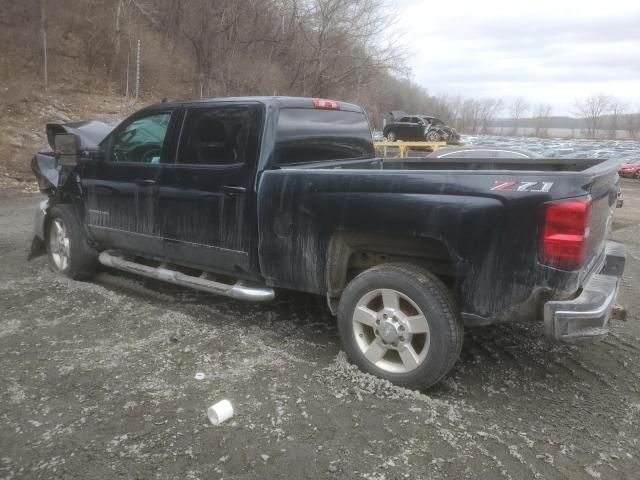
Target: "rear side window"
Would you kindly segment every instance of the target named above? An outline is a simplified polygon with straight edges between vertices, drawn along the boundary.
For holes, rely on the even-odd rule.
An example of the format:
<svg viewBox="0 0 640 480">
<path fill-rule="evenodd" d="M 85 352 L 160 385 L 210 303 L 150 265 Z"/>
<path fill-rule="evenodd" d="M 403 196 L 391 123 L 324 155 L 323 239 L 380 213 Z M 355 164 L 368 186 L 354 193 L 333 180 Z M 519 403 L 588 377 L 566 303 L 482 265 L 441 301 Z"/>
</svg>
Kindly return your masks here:
<svg viewBox="0 0 640 480">
<path fill-rule="evenodd" d="M 370 128 L 366 117 L 363 113 L 332 110 L 310 109 L 281 109 L 279 116 L 274 158 L 274 165 L 282 166 L 329 160 L 338 160 L 371 158 L 375 157 Z"/>
<path fill-rule="evenodd" d="M 194 108 L 187 111 L 179 151 L 178 164 L 203 165 L 239 165 L 244 163 L 246 159 L 247 148 L 255 133 L 254 124 L 257 118 L 257 107 L 252 105 L 221 105 L 213 107 Z"/>
</svg>

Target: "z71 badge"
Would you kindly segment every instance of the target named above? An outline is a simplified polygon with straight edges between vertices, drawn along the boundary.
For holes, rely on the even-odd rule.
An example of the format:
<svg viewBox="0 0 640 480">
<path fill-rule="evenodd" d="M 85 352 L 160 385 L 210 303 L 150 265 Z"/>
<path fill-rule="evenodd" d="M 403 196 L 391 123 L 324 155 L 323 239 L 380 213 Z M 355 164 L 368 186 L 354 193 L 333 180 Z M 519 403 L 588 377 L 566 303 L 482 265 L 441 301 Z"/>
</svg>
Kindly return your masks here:
<svg viewBox="0 0 640 480">
<path fill-rule="evenodd" d="M 523 192 L 549 192 L 554 184 L 553 182 L 525 182 L 521 181 L 519 182 L 511 181 L 495 181 L 491 191 L 500 191 Z"/>
</svg>

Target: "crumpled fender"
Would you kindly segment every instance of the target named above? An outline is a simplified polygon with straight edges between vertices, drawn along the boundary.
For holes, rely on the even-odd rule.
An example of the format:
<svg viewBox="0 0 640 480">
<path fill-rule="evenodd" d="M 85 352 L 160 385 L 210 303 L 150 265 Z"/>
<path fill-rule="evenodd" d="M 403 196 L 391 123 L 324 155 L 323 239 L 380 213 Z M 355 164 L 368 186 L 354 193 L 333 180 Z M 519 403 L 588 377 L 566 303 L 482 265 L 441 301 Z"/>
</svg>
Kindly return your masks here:
<svg viewBox="0 0 640 480">
<path fill-rule="evenodd" d="M 49 194 L 54 193 L 59 186 L 60 174 L 56 159 L 52 153 L 38 153 L 32 158 L 31 167 L 38 182 L 41 193 Z"/>
</svg>

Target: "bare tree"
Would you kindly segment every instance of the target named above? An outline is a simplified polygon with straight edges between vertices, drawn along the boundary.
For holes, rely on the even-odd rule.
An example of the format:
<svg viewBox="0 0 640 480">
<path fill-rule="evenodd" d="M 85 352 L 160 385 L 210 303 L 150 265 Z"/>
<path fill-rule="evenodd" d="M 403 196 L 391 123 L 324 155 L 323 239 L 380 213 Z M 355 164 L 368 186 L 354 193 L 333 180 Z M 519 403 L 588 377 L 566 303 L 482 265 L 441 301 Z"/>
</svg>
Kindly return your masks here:
<svg viewBox="0 0 640 480">
<path fill-rule="evenodd" d="M 113 73 L 115 66 L 119 59 L 121 46 L 121 19 L 123 15 L 124 11 L 124 0 L 117 0 L 114 31 L 114 39 L 115 43 L 113 56 L 109 66 L 109 76 Z"/>
<path fill-rule="evenodd" d="M 219 4 L 223 2 L 212 2 L 205 0 L 193 0 L 186 16 L 182 29 L 183 35 L 190 41 L 195 57 L 199 95 L 201 99 L 205 94 L 205 87 L 210 80 L 213 72 L 213 68 L 215 64 L 219 73 L 222 68 L 222 60 L 218 54 L 218 47 L 226 30 L 230 28 L 229 14 L 226 10 L 224 5 Z"/>
<path fill-rule="evenodd" d="M 539 138 L 543 138 L 548 136 L 548 120 L 552 112 L 552 106 L 548 104 L 544 103 L 538 103 L 534 108 L 533 112 L 535 132 L 535 136 Z"/>
<path fill-rule="evenodd" d="M 609 107 L 610 118 L 609 127 L 610 133 L 609 137 L 615 140 L 617 137 L 617 133 L 620 126 L 619 118 L 627 111 L 628 105 L 619 99 L 617 98 L 612 98 Z"/>
<path fill-rule="evenodd" d="M 302 81 L 302 93 L 320 96 L 326 96 L 331 91 L 343 85 L 353 85 L 358 93 L 363 86 L 370 84 L 377 72 L 398 69 L 404 56 L 397 45 L 392 42 L 380 43 L 379 38 L 390 26 L 390 16 L 385 14 L 383 0 L 315 0 L 300 3 L 308 6 L 300 15 L 301 42 L 294 45 L 301 55 L 300 62 L 305 65 Z"/>
<path fill-rule="evenodd" d="M 637 113 L 631 113 L 626 116 L 625 128 L 627 132 L 629 139 L 635 140 L 637 136 L 638 129 L 640 126 L 640 105 L 638 105 L 636 109 Z"/>
<path fill-rule="evenodd" d="M 601 118 L 604 113 L 612 103 L 612 99 L 610 95 L 600 92 L 584 98 L 575 100 L 575 109 L 580 118 L 582 118 L 585 123 L 586 129 L 586 133 L 589 138 L 596 138 L 598 131 L 601 127 Z"/>
<path fill-rule="evenodd" d="M 491 124 L 494 122 L 497 116 L 504 108 L 504 103 L 502 99 L 486 98 L 480 101 L 479 117 L 481 126 L 481 133 L 486 134 L 490 133 Z"/>
<path fill-rule="evenodd" d="M 526 113 L 529 110 L 530 106 L 525 97 L 519 96 L 513 100 L 509 108 L 509 113 L 512 119 L 513 123 L 513 135 L 518 135 L 519 125 L 520 120 Z"/>
<path fill-rule="evenodd" d="M 461 115 L 459 127 L 460 131 L 474 134 L 478 133 L 480 125 L 481 109 L 481 104 L 479 100 L 467 98 L 463 102 L 461 110 Z"/>
</svg>

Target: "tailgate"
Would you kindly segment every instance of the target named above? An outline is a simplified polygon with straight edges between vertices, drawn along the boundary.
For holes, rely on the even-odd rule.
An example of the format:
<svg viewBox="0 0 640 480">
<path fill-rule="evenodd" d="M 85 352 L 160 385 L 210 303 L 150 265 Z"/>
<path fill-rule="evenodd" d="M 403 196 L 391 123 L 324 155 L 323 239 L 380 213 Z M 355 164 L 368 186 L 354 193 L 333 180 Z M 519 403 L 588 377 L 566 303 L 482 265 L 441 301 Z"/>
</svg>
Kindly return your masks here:
<svg viewBox="0 0 640 480">
<path fill-rule="evenodd" d="M 619 178 L 617 172 L 618 166 L 618 162 L 611 160 L 602 163 L 592 168 L 594 170 L 590 188 L 590 192 L 592 200 L 590 231 L 588 243 L 588 255 L 587 266 L 592 267 L 597 260 L 601 257 L 605 247 L 605 242 L 610 233 L 619 189 Z"/>
</svg>

